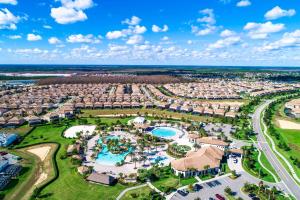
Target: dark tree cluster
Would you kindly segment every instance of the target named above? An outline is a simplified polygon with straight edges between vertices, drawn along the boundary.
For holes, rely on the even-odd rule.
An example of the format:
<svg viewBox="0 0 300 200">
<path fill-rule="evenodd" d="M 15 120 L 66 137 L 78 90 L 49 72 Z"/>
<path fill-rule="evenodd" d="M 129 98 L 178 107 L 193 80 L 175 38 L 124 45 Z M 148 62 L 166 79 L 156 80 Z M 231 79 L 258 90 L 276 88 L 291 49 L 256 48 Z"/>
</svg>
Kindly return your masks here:
<svg viewBox="0 0 300 200">
<path fill-rule="evenodd" d="M 177 83 L 184 82 L 184 80 L 180 78 L 172 76 L 164 75 L 143 76 L 123 75 L 118 75 L 112 76 L 80 76 L 64 77 L 48 78 L 37 81 L 39 85 L 61 84 L 94 84 L 105 83 L 126 84 L 139 83 L 144 84 L 160 84 L 173 83 Z"/>
</svg>

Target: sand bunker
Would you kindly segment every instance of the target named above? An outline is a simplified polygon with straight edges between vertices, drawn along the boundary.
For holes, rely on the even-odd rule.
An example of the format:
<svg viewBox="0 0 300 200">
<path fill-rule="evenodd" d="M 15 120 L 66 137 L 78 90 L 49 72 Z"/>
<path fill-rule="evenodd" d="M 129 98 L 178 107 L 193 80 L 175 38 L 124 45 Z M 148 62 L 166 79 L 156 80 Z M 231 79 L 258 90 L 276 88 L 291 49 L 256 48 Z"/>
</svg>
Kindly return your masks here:
<svg viewBox="0 0 300 200">
<path fill-rule="evenodd" d="M 42 146 L 44 147 L 39 147 L 32 149 L 26 150 L 29 151 L 31 153 L 32 153 L 38 156 L 41 160 L 42 161 L 44 161 L 49 152 L 51 148 L 50 146 Z"/>
<path fill-rule="evenodd" d="M 47 179 L 48 176 L 47 173 L 42 172 L 44 173 L 40 174 L 39 178 L 38 179 L 35 183 L 34 185 L 36 185 L 34 186 L 38 185 Z"/>
<path fill-rule="evenodd" d="M 96 128 L 97 127 L 93 125 L 89 126 L 81 125 L 83 126 L 74 126 L 65 131 L 64 136 L 67 138 L 76 138 L 78 132 L 82 132 L 83 134 L 92 135 L 94 131 Z"/>
<path fill-rule="evenodd" d="M 278 124 L 279 124 L 280 128 L 285 129 L 296 130 L 300 130 L 300 123 L 293 122 L 286 120 L 277 120 Z"/>
</svg>

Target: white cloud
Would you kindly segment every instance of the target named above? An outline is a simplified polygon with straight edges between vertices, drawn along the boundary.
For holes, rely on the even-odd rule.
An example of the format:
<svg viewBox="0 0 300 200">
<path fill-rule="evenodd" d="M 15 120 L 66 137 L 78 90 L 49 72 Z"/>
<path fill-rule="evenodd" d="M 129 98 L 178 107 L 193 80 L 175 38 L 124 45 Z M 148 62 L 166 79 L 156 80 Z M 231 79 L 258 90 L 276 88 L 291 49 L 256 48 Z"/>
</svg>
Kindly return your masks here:
<svg viewBox="0 0 300 200">
<path fill-rule="evenodd" d="M 127 35 L 125 34 L 121 31 L 111 31 L 106 34 L 106 38 L 111 40 L 112 39 L 120 39 L 118 38 L 124 37 Z"/>
<path fill-rule="evenodd" d="M 47 29 L 51 29 L 53 28 L 49 25 L 44 25 L 43 28 Z"/>
<path fill-rule="evenodd" d="M 246 7 L 251 5 L 251 2 L 248 0 L 242 0 L 238 2 L 237 2 L 236 6 L 239 7 Z"/>
<path fill-rule="evenodd" d="M 122 21 L 122 24 L 127 24 L 133 26 L 138 25 L 141 21 L 141 19 L 140 18 L 136 16 L 132 16 L 131 19 L 124 19 L 126 20 Z"/>
<path fill-rule="evenodd" d="M 216 22 L 215 18 L 214 11 L 213 9 L 207 9 L 209 8 L 202 10 L 199 12 L 204 15 L 206 15 L 201 18 L 198 18 L 197 21 L 200 22 L 210 24 L 215 24 Z"/>
<path fill-rule="evenodd" d="M 201 29 L 197 26 L 192 26 L 192 33 L 193 33 L 197 36 L 203 36 L 211 34 L 215 32 L 217 28 L 215 26 L 207 25 L 206 27 L 207 28 Z"/>
<path fill-rule="evenodd" d="M 17 39 L 21 39 L 23 37 L 19 35 L 12 35 L 8 36 L 9 39 L 13 39 L 13 40 Z"/>
<path fill-rule="evenodd" d="M 17 5 L 18 1 L 17 3 L 17 0 L 1 0 L 0 3 L 1 4 L 6 4 Z"/>
<path fill-rule="evenodd" d="M 27 40 L 30 41 L 35 41 L 42 40 L 42 37 L 39 35 L 31 34 L 27 34 Z"/>
<path fill-rule="evenodd" d="M 205 15 L 201 18 L 199 18 L 198 17 L 197 22 L 201 23 L 201 25 L 202 27 L 192 25 L 191 27 L 192 29 L 192 33 L 193 33 L 197 36 L 203 36 L 211 34 L 215 32 L 217 28 L 214 24 L 216 23 L 214 12 L 214 10 L 212 9 L 207 9 L 209 8 L 202 10 L 198 11 L 203 15 Z"/>
<path fill-rule="evenodd" d="M 87 15 L 82 11 L 93 6 L 94 4 L 92 0 L 74 0 L 76 1 L 68 0 L 60 0 L 62 4 L 62 6 L 57 8 L 51 8 L 51 17 L 54 18 L 57 23 L 62 24 L 69 24 L 74 23 L 80 21 L 84 21 L 87 19 Z"/>
<path fill-rule="evenodd" d="M 282 38 L 274 42 L 264 44 L 262 47 L 258 48 L 258 50 L 263 51 L 279 50 L 284 48 L 299 47 L 300 47 L 300 29 L 299 29 L 292 32 L 288 32 L 283 34 Z"/>
<path fill-rule="evenodd" d="M 192 40 L 188 40 L 187 43 L 188 44 L 190 45 L 194 43 L 193 42 Z"/>
<path fill-rule="evenodd" d="M 285 25 L 281 23 L 275 24 L 271 23 L 273 22 L 257 23 L 253 22 L 249 22 L 244 26 L 244 30 L 245 30 L 249 31 L 248 36 L 253 39 L 263 39 L 267 38 L 270 33 L 274 33 L 282 31 L 285 27 Z"/>
<path fill-rule="evenodd" d="M 142 34 L 146 32 L 147 30 L 145 26 L 142 26 L 138 25 L 133 28 L 133 33 L 136 34 Z"/>
<path fill-rule="evenodd" d="M 159 32 L 167 32 L 169 28 L 168 27 L 167 25 L 164 25 L 162 28 L 156 25 L 153 25 L 152 27 L 152 31 L 156 33 Z"/>
<path fill-rule="evenodd" d="M 140 35 L 134 35 L 130 37 L 129 38 L 126 43 L 132 45 L 139 44 L 143 42 L 144 40 L 144 38 Z"/>
<path fill-rule="evenodd" d="M 72 35 L 68 36 L 68 38 L 66 40 L 67 42 L 72 43 L 100 43 L 101 41 L 101 36 L 96 37 L 95 38 L 93 34 L 84 35 L 80 34 L 76 34 L 78 35 Z"/>
<path fill-rule="evenodd" d="M 220 34 L 221 37 L 228 37 L 236 35 L 237 34 L 233 31 L 226 29 L 227 30 L 223 30 Z"/>
<path fill-rule="evenodd" d="M 224 39 L 221 39 L 212 44 L 209 45 L 208 49 L 218 49 L 228 47 L 234 45 L 235 45 L 241 42 L 241 38 L 238 36 L 231 36 L 233 37 L 228 37 Z"/>
<path fill-rule="evenodd" d="M 13 30 L 17 29 L 16 23 L 17 24 L 19 22 L 20 18 L 21 17 L 15 16 L 6 8 L 0 10 L 0 29 L 6 29 Z"/>
<path fill-rule="evenodd" d="M 165 36 L 160 40 L 164 41 L 168 41 L 169 39 L 169 37 Z"/>
<path fill-rule="evenodd" d="M 275 7 L 267 12 L 264 16 L 267 20 L 273 20 L 283 17 L 287 17 L 285 16 L 289 17 L 293 16 L 297 13 L 296 12 L 294 9 L 284 10 L 282 9 L 278 6 Z"/>
<path fill-rule="evenodd" d="M 56 37 L 52 37 L 48 39 L 49 44 L 58 44 L 62 42 Z"/>
</svg>

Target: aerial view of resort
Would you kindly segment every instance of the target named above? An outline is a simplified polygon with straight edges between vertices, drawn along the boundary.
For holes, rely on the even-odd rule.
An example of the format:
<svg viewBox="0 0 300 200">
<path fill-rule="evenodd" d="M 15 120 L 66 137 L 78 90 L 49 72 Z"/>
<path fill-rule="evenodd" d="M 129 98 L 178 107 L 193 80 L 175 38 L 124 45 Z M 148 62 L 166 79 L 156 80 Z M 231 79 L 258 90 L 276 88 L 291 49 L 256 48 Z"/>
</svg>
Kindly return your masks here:
<svg viewBox="0 0 300 200">
<path fill-rule="evenodd" d="M 0 200 L 300 200 L 300 12 L 300 0 L 150 0 L 0 0 Z"/>
</svg>

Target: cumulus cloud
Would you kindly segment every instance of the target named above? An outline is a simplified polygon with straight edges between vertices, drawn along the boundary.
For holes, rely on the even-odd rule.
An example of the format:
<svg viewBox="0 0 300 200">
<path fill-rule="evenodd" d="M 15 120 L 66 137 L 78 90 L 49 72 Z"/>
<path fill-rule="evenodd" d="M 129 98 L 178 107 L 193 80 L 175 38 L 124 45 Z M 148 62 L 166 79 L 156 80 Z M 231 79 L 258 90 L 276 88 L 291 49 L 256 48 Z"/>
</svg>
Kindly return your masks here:
<svg viewBox="0 0 300 200">
<path fill-rule="evenodd" d="M 236 6 L 239 7 L 246 7 L 251 5 L 251 2 L 248 0 L 242 0 L 238 2 L 237 2 Z"/>
<path fill-rule="evenodd" d="M 215 24 L 216 22 L 215 18 L 214 11 L 213 9 L 207 9 L 209 8 L 202 10 L 199 12 L 204 15 L 206 15 L 201 18 L 198 18 L 197 21 L 200 22 L 206 23 L 209 24 Z"/>
<path fill-rule="evenodd" d="M 12 13 L 6 8 L 2 9 L 0 9 L 0 29 L 4 29 L 13 30 L 17 29 L 16 23 L 17 25 L 18 21 L 19 23 L 20 17 L 16 16 Z"/>
<path fill-rule="evenodd" d="M 50 37 L 48 40 L 49 44 L 53 44 L 53 45 L 61 43 L 61 41 L 56 37 Z"/>
<path fill-rule="evenodd" d="M 223 30 L 220 34 L 221 37 L 228 37 L 236 35 L 237 34 L 233 31 L 226 29 L 227 30 Z"/>
<path fill-rule="evenodd" d="M 235 45 L 241 42 L 241 38 L 238 36 L 231 36 L 233 37 L 228 37 L 224 39 L 221 39 L 212 44 L 209 45 L 208 49 L 218 49 L 228 47 L 234 45 Z"/>
<path fill-rule="evenodd" d="M 133 45 L 142 43 L 144 40 L 143 36 L 139 35 L 134 35 L 130 37 L 129 38 L 126 43 L 127 44 Z"/>
<path fill-rule="evenodd" d="M 192 40 L 188 40 L 187 43 L 188 44 L 190 45 L 194 43 L 193 42 Z"/>
<path fill-rule="evenodd" d="M 285 27 L 285 25 L 281 23 L 275 24 L 271 23 L 273 22 L 257 23 L 253 22 L 249 22 L 244 26 L 244 30 L 245 30 L 249 31 L 248 36 L 253 39 L 264 39 L 268 37 L 270 33 L 274 33 L 282 31 Z"/>
<path fill-rule="evenodd" d="M 57 23 L 62 24 L 69 24 L 74 23 L 80 21 L 84 21 L 88 18 L 86 14 L 83 11 L 93 6 L 94 4 L 92 0 L 74 0 L 76 1 L 70 0 L 60 0 L 62 6 L 57 8 L 51 8 L 51 17 L 54 18 Z"/>
<path fill-rule="evenodd" d="M 288 32 L 283 34 L 282 38 L 274 42 L 266 43 L 261 47 L 257 49 L 261 51 L 266 51 L 279 50 L 285 48 L 300 47 L 300 29 L 299 29 L 292 32 Z"/>
<path fill-rule="evenodd" d="M 39 35 L 31 34 L 27 34 L 27 40 L 30 41 L 35 41 L 42 40 L 42 37 Z"/>
<path fill-rule="evenodd" d="M 18 1 L 17 3 L 17 0 L 1 0 L 0 3 L 1 4 L 6 4 L 17 5 Z"/>
<path fill-rule="evenodd" d="M 156 33 L 159 32 L 167 32 L 169 28 L 168 27 L 167 25 L 164 25 L 162 28 L 156 25 L 153 25 L 152 27 L 152 31 Z"/>
<path fill-rule="evenodd" d="M 136 34 L 142 34 L 146 32 L 147 30 L 148 29 L 144 26 L 136 25 L 133 29 L 133 33 Z"/>
<path fill-rule="evenodd" d="M 124 37 L 127 35 L 122 31 L 109 31 L 108 33 L 107 31 L 106 38 L 111 40 L 114 39 L 118 39 L 122 37 Z"/>
<path fill-rule="evenodd" d="M 136 16 L 132 16 L 131 19 L 124 19 L 126 20 L 122 21 L 122 24 L 127 24 L 133 26 L 138 25 L 141 21 L 141 19 L 140 18 Z"/>
<path fill-rule="evenodd" d="M 122 24 L 127 24 L 128 26 L 128 28 L 120 30 L 116 30 L 107 32 L 106 34 L 106 38 L 110 40 L 122 38 L 128 37 L 133 35 L 137 35 L 145 33 L 147 30 L 148 29 L 144 26 L 139 25 L 141 19 L 135 16 L 134 15 L 131 19 L 127 19 L 123 21 L 122 20 Z"/>
<path fill-rule="evenodd" d="M 207 9 L 209 8 L 202 10 L 198 11 L 203 15 L 205 15 L 202 17 L 197 19 L 197 22 L 201 23 L 201 27 L 193 25 L 191 26 L 192 30 L 192 34 L 193 33 L 197 36 L 203 36 L 211 34 L 215 32 L 217 28 L 215 25 L 216 21 L 215 19 L 214 10 L 212 9 Z"/>
<path fill-rule="evenodd" d="M 275 7 L 267 12 L 266 13 L 264 16 L 267 20 L 273 20 L 283 17 L 290 17 L 295 15 L 296 13 L 297 12 L 293 9 L 285 10 L 282 9 L 278 6 Z"/>
<path fill-rule="evenodd" d="M 21 39 L 23 37 L 20 35 L 12 35 L 8 36 L 9 39 L 13 39 L 13 40 L 17 39 Z"/>
<path fill-rule="evenodd" d="M 72 43 L 100 43 L 101 41 L 101 36 L 96 37 L 92 34 L 85 35 L 79 34 L 75 35 L 71 35 L 67 37 L 69 38 L 66 39 L 67 42 Z"/>
</svg>

